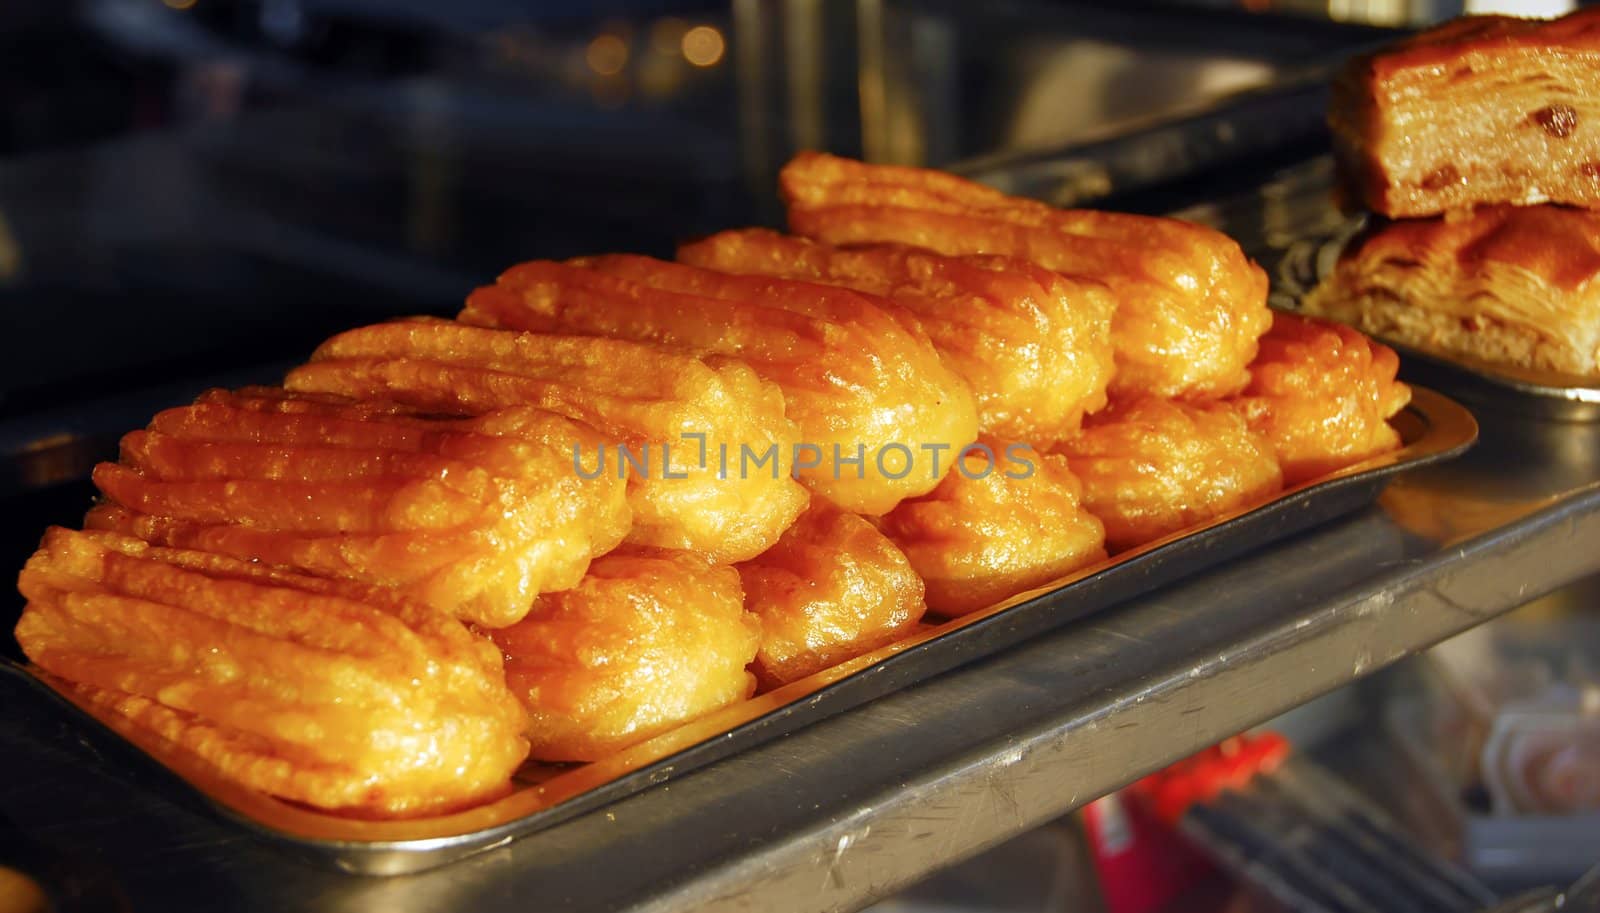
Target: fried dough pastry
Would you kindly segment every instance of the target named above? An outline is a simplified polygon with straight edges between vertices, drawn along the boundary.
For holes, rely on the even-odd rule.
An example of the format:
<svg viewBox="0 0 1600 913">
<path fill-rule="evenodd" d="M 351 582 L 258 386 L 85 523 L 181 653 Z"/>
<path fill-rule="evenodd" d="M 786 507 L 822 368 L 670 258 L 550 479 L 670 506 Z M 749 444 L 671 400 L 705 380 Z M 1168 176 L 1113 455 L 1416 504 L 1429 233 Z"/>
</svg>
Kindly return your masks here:
<svg viewBox="0 0 1600 913">
<path fill-rule="evenodd" d="M 929 495 L 905 502 L 880 521 L 884 533 L 901 548 L 927 586 L 926 601 L 932 613 L 955 617 L 986 607 L 1106 558 L 1104 526 L 1082 506 L 1082 485 L 1061 456 L 1039 452 L 1025 444 L 986 440 L 987 454 L 976 445 L 962 455 L 962 463 Z"/>
<path fill-rule="evenodd" d="M 368 816 L 409 816 L 439 813 L 502 794 L 527 751 L 524 713 L 506 686 L 498 652 L 454 619 L 384 589 L 299 574 L 217 554 L 164 548 L 112 533 L 51 528 L 18 579 L 27 603 L 15 634 L 32 663 L 82 689 L 84 696 L 194 756 L 228 781 L 328 810 Z"/>
<path fill-rule="evenodd" d="M 1200 399 L 1232 394 L 1248 383 L 1246 367 L 1255 355 L 1257 338 L 1268 328 L 1267 277 L 1226 234 L 1173 219 L 1087 210 L 1061 210 L 1037 201 L 1013 197 L 955 176 L 925 169 L 869 164 L 817 153 L 800 153 L 779 176 L 792 232 L 828 243 L 897 242 L 949 254 L 1001 254 L 1025 259 L 1077 279 L 1103 282 L 1117 299 L 1111 334 L 1117 368 L 1109 386 L 1114 397 L 1141 394 Z"/>
<path fill-rule="evenodd" d="M 538 592 L 574 586 L 592 558 L 616 546 L 629 526 L 623 485 L 614 478 L 581 479 L 570 468 L 574 446 L 594 450 L 602 439 L 591 429 L 553 413 L 530 409 L 496 417 L 493 429 L 480 421 L 429 418 L 398 407 L 252 388 L 235 392 L 212 390 L 190 406 L 163 411 L 146 428 L 123 437 L 120 462 L 97 465 L 93 481 L 109 500 L 92 510 L 85 523 L 177 548 L 202 550 L 387 587 L 460 618 L 495 627 L 520 619 Z M 507 426 L 516 426 L 516 436 L 498 436 Z"/>
<path fill-rule="evenodd" d="M 723 562 L 752 558 L 772 545 L 807 505 L 807 491 L 774 464 L 756 472 L 734 472 L 741 450 L 790 452 L 800 433 L 785 416 L 781 392 L 735 360 L 698 357 L 664 347 L 619 340 L 521 333 L 433 320 L 406 320 L 364 327 L 335 336 L 317 350 L 310 363 L 291 372 L 285 382 L 290 389 L 384 398 L 439 412 L 477 414 L 516 404 L 532 404 L 598 428 L 605 448 L 585 445 L 579 455 L 567 450 L 563 464 L 570 475 L 626 476 L 633 521 L 629 543 L 696 551 Z M 732 452 L 730 471 L 722 474 L 720 453 Z"/>
<path fill-rule="evenodd" d="M 1276 311 L 1272 329 L 1262 340 L 1260 354 L 1252 365 L 1252 384 L 1231 403 L 1255 430 L 1270 440 L 1283 471 L 1285 485 L 1294 485 L 1401 446 L 1400 434 L 1386 422 L 1410 401 L 1410 388 L 1395 379 L 1399 362 L 1395 352 L 1348 327 Z"/>
<path fill-rule="evenodd" d="M 777 455 L 783 471 L 793 470 L 815 491 L 846 510 L 879 515 L 903 498 L 931 491 L 939 479 L 925 469 L 929 461 L 896 478 L 905 457 L 894 444 L 921 458 L 924 446 L 958 448 L 974 438 L 978 419 L 971 389 L 944 365 L 914 316 L 890 302 L 836 287 L 757 276 L 735 275 L 636 256 L 615 255 L 558 263 L 544 261 L 521 264 L 505 272 L 495 285 L 474 291 L 460 319 L 473 324 L 651 341 L 739 358 L 783 390 L 787 415 L 798 424 L 806 448 Z"/>
<path fill-rule="evenodd" d="M 1304 310 L 1428 352 L 1573 375 L 1600 382 L 1600 212 L 1557 206 L 1483 206 L 1462 217 L 1409 220 L 1383 224 L 1347 245 L 1335 270 L 1304 299 Z"/>
<path fill-rule="evenodd" d="M 528 710 L 532 758 L 550 761 L 593 761 L 752 695 L 756 681 L 746 668 L 757 653 L 760 623 L 744 610 L 739 574 L 729 566 L 712 566 L 703 557 L 679 551 L 614 552 L 597 560 L 578 588 L 539 597 L 528 617 L 516 625 L 488 633 L 505 654 L 507 684 Z"/>
<path fill-rule="evenodd" d="M 763 229 L 723 232 L 679 249 L 679 261 L 728 272 L 758 274 L 838 285 L 890 299 L 915 314 L 946 363 L 969 384 L 977 398 L 980 429 L 987 434 L 1012 439 L 1053 442 L 1076 431 L 1084 414 L 1104 407 L 1112 368 L 1110 321 L 1116 305 L 1107 288 L 1098 282 L 1068 277 L 1015 258 L 996 256 L 948 257 L 921 249 L 894 244 L 836 247 Z"/>
<path fill-rule="evenodd" d="M 1501 16 L 1465 16 L 1408 38 L 1377 53 L 1352 59 L 1333 84 L 1329 114 L 1336 155 L 1351 201 L 1393 218 L 1429 216 L 1486 203 L 1600 205 L 1600 30 L 1600 9 L 1583 9 L 1556 20 L 1534 20 Z"/>
<path fill-rule="evenodd" d="M 745 607 L 761 621 L 761 642 L 753 668 L 762 685 L 769 688 L 797 680 L 900 639 L 913 630 L 925 612 L 924 585 L 903 553 L 868 520 L 818 501 L 766 553 L 737 566 L 745 594 Z"/>
<path fill-rule="evenodd" d="M 1082 481 L 1086 508 L 1104 522 L 1107 544 L 1113 555 L 1244 506 L 1266 500 L 1282 489 L 1283 477 L 1269 441 L 1251 430 L 1240 415 L 1223 403 L 1190 404 L 1151 398 L 1114 403 L 1110 409 L 1087 420 L 1080 434 L 1059 446 Z"/>
</svg>

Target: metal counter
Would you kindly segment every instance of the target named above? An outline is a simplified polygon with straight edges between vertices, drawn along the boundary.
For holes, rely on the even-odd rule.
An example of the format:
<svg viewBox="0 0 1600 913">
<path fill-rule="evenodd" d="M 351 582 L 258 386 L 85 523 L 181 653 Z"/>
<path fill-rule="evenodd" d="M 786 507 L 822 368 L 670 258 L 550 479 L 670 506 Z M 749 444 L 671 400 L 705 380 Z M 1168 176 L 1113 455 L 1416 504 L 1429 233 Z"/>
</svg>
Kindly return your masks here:
<svg viewBox="0 0 1600 913">
<path fill-rule="evenodd" d="M 242 910 L 730 910 L 807 911 L 857 908 L 940 867 L 1049 820 L 1159 767 L 1600 568 L 1600 426 L 1542 420 L 1511 403 L 1474 405 L 1482 427 L 1480 445 L 1460 461 L 1401 476 L 1373 507 L 1230 562 L 1154 594 L 652 789 L 568 824 L 435 871 L 393 878 L 364 878 L 325 871 L 233 835 L 202 812 L 154 796 L 152 773 L 92 751 L 51 711 L 8 691 L 0 741 L 0 859 L 74 886 L 81 909 L 203 907 Z M 1264 256 L 1279 235 L 1322 205 L 1325 177 L 1314 164 L 1287 190 L 1206 211 Z"/>
</svg>

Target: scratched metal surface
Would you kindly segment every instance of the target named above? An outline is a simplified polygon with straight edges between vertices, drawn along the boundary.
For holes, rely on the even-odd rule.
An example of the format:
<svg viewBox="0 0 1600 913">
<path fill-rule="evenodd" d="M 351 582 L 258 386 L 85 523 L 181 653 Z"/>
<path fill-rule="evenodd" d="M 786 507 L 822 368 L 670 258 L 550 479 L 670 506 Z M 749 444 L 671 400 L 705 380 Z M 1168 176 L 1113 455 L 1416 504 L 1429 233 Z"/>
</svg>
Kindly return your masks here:
<svg viewBox="0 0 1600 913">
<path fill-rule="evenodd" d="M 445 909 L 796 911 L 855 909 L 933 870 L 1058 816 L 1155 768 L 1598 569 L 1600 559 L 1600 426 L 1546 421 L 1511 403 L 1486 402 L 1479 410 L 1481 443 L 1463 459 L 1404 476 L 1368 508 L 1140 599 L 698 771 L 544 833 L 428 873 L 383 879 L 347 876 L 306 865 L 253 842 L 237 840 L 198 810 L 167 802 L 117 757 L 92 754 L 64 721 L 6 691 L 0 737 L 0 855 L 45 879 L 73 885 L 87 909 L 195 907 L 258 910 L 403 911 Z M 1320 206 L 1312 187 L 1290 205 L 1282 197 L 1220 205 L 1206 213 L 1250 241 L 1293 226 L 1292 210 Z"/>
</svg>

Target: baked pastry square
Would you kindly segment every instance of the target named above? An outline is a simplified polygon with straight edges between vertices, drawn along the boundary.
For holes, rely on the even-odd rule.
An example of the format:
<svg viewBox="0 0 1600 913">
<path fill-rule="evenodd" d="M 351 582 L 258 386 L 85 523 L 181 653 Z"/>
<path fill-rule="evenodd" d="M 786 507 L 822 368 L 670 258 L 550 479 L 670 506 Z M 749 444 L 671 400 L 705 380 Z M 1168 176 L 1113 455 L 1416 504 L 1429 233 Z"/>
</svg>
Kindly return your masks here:
<svg viewBox="0 0 1600 913">
<path fill-rule="evenodd" d="M 1484 203 L 1600 205 L 1600 9 L 1585 9 L 1556 20 L 1528 20 L 1497 16 L 1464 17 L 1370 55 L 1353 59 L 1334 83 L 1329 118 L 1340 169 L 1351 203 L 1394 218 L 1429 216 Z"/>
<path fill-rule="evenodd" d="M 1466 218 L 1403 221 L 1380 226 L 1348 245 L 1334 273 L 1305 298 L 1304 310 L 1355 326 L 1367 333 L 1424 351 L 1596 379 L 1600 372 L 1600 212 L 1553 206 L 1521 207 L 1503 206 L 1482 207 Z"/>
</svg>

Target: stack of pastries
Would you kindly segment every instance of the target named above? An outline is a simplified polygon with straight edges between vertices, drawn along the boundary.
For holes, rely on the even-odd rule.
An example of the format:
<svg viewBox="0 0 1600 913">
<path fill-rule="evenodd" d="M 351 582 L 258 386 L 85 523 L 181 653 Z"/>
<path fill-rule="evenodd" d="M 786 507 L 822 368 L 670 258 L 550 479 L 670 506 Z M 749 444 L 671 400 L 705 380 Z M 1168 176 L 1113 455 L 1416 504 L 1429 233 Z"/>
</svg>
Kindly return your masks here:
<svg viewBox="0 0 1600 913">
<path fill-rule="evenodd" d="M 1347 250 L 1333 274 L 1306 299 L 1305 309 L 1434 354 L 1571 376 L 1589 384 L 1600 380 L 1600 9 L 1588 8 L 1551 21 L 1489 16 L 1463 17 L 1349 64 L 1335 85 L 1329 117 L 1347 200 L 1380 216 Z"/>
<path fill-rule="evenodd" d="M 675 263 L 622 254 L 517 265 L 471 296 L 457 319 L 401 319 L 333 336 L 277 387 L 211 392 L 124 438 L 120 458 L 93 473 L 102 496 L 79 531 L 51 529 L 18 581 L 28 603 L 15 634 L 37 669 L 234 782 L 316 808 L 369 818 L 437 814 L 503 795 L 521 762 L 597 760 L 763 690 L 784 686 L 909 635 L 929 612 L 945 618 L 983 609 L 1400 444 L 1387 420 L 1408 400 L 1393 353 L 1353 331 L 1267 310 L 1265 275 L 1219 232 L 1162 218 L 1055 209 L 934 172 L 805 153 L 781 174 L 793 234 L 734 230 L 683 246 Z"/>
</svg>

